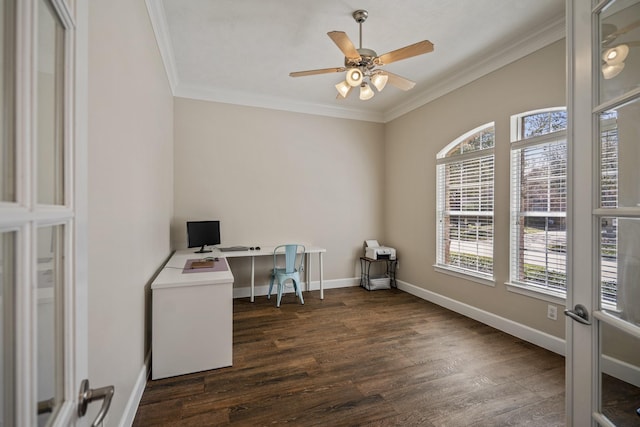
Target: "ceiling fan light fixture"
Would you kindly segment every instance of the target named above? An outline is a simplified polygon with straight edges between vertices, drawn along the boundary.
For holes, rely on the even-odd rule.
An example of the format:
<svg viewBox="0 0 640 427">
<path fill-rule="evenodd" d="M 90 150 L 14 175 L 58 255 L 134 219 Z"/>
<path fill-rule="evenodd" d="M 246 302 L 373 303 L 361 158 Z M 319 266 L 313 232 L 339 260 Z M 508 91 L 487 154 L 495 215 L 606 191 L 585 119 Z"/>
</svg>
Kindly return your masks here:
<svg viewBox="0 0 640 427">
<path fill-rule="evenodd" d="M 360 93 L 359 98 L 362 100 L 367 100 L 371 98 L 375 95 L 373 90 L 371 88 L 367 83 L 362 83 L 360 87 Z"/>
<path fill-rule="evenodd" d="M 351 87 L 347 82 L 348 81 L 343 81 L 335 85 L 336 88 L 339 94 L 342 98 L 346 98 L 349 94 L 352 89 L 352 85 Z"/>
<path fill-rule="evenodd" d="M 387 83 L 389 77 L 385 74 L 379 73 L 372 75 L 371 79 L 371 82 L 376 88 L 380 93 L 384 88 Z"/>
<path fill-rule="evenodd" d="M 602 71 L 604 79 L 607 80 L 611 79 L 617 76 L 624 69 L 625 63 L 624 62 L 615 65 L 605 64 L 602 67 Z"/>
<path fill-rule="evenodd" d="M 623 63 L 627 56 L 629 52 L 629 46 L 625 44 L 621 44 L 608 49 L 603 53 L 603 60 L 609 65 L 614 66 Z"/>
<path fill-rule="evenodd" d="M 358 68 L 352 68 L 348 70 L 347 69 L 346 77 L 346 81 L 350 86 L 354 87 L 359 86 L 362 82 L 363 76 L 364 78 L 362 71 Z"/>
</svg>

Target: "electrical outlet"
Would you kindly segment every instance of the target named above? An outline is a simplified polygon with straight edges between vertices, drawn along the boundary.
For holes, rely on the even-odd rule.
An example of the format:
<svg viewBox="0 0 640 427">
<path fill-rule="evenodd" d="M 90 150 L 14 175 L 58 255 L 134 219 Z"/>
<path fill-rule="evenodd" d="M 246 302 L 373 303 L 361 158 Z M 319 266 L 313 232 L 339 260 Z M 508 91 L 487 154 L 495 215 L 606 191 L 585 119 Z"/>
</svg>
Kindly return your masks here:
<svg viewBox="0 0 640 427">
<path fill-rule="evenodd" d="M 557 320 L 557 307 L 554 305 L 548 305 L 547 316 L 549 319 L 553 320 Z"/>
</svg>

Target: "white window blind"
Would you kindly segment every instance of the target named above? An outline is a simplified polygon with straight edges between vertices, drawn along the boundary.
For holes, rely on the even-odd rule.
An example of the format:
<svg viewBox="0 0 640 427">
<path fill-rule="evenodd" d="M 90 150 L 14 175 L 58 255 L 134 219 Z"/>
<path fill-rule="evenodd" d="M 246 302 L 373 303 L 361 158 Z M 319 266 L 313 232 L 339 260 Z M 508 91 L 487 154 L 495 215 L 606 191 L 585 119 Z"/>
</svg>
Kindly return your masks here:
<svg viewBox="0 0 640 427">
<path fill-rule="evenodd" d="M 600 189 L 600 204 L 602 208 L 618 208 L 618 133 L 614 123 L 608 120 L 601 125 L 601 136 L 600 159 L 601 172 Z"/>
<path fill-rule="evenodd" d="M 493 229 L 494 185 L 494 131 L 493 122 L 465 134 L 444 148 L 438 155 L 437 178 L 437 222 L 437 257 L 436 264 L 441 267 L 453 269 L 460 272 L 483 276 L 490 279 L 493 275 Z"/>
<path fill-rule="evenodd" d="M 600 122 L 600 208 L 618 209 L 618 140 L 617 115 L 614 111 L 601 114 Z M 601 298 L 604 303 L 617 304 L 618 258 L 618 218 L 612 217 L 603 217 L 600 221 L 600 228 Z"/>
<path fill-rule="evenodd" d="M 566 124 L 566 111 L 557 109 L 549 111 L 541 111 L 517 116 L 515 123 L 518 128 L 516 141 L 512 141 L 511 158 L 511 281 L 519 284 L 556 292 L 566 292 L 566 247 L 567 165 Z"/>
</svg>

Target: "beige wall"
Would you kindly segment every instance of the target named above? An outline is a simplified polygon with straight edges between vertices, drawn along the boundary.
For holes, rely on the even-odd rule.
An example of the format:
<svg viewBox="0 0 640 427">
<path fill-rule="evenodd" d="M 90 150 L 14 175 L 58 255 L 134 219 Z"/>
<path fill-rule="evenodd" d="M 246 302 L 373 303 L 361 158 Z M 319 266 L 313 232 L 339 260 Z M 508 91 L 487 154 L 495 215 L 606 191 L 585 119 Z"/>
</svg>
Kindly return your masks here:
<svg viewBox="0 0 640 427">
<path fill-rule="evenodd" d="M 384 161 L 383 157 L 384 125 L 380 124 L 178 98 L 175 102 L 174 183 L 174 217 L 172 223 L 172 242 L 175 249 L 186 248 L 186 220 L 220 219 L 222 245 L 262 246 L 293 242 L 308 243 L 328 249 L 324 259 L 325 280 L 354 278 L 364 239 L 383 238 L 383 193 Z M 237 287 L 249 286 L 249 260 L 231 260 Z M 256 285 L 264 284 L 267 280 L 269 260 L 265 258 L 256 262 Z M 318 280 L 316 266 L 312 266 L 312 280 Z"/>
<path fill-rule="evenodd" d="M 385 181 L 385 234 L 390 245 L 396 247 L 401 258 L 400 280 L 523 324 L 558 337 L 564 337 L 564 319 L 559 306 L 557 322 L 547 319 L 547 302 L 509 292 L 504 285 L 509 276 L 509 173 L 510 115 L 537 109 L 565 105 L 565 56 L 564 41 L 560 41 L 450 93 L 387 124 L 385 139 L 385 156 L 389 160 Z M 495 120 L 496 141 L 495 152 L 495 198 L 494 217 L 495 223 L 494 260 L 495 288 L 434 271 L 436 256 L 436 219 L 435 162 L 436 154 L 446 145 L 469 130 Z"/>
<path fill-rule="evenodd" d="M 106 425 L 118 425 L 137 378 L 143 368 L 145 353 L 146 294 L 149 281 L 170 252 L 169 231 L 173 199 L 173 100 L 146 9 L 144 1 L 115 0 L 91 0 L 89 4 L 89 154 L 89 237 L 89 378 L 93 387 L 115 384 L 115 394 Z M 89 410 L 95 413 L 100 404 L 93 404 Z"/>
</svg>

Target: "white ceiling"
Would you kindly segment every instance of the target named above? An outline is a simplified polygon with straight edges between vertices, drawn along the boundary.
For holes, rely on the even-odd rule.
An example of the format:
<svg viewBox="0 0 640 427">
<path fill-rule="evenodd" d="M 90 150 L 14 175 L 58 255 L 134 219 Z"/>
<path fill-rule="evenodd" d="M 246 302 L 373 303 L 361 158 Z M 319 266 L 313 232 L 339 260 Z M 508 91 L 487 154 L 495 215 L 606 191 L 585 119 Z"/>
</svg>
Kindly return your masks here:
<svg viewBox="0 0 640 427">
<path fill-rule="evenodd" d="M 174 95 L 214 101 L 382 122 L 388 121 L 458 87 L 564 37 L 564 0 L 375 0 L 147 0 L 149 12 Z M 434 52 L 385 65 L 384 69 L 417 82 L 416 87 L 406 93 L 390 85 L 367 102 L 359 100 L 355 90 L 347 100 L 337 100 L 334 85 L 344 79 L 344 72 L 292 78 L 288 72 L 344 66 L 344 56 L 326 33 L 335 30 L 344 31 L 359 48 L 359 28 L 351 14 L 358 9 L 368 10 L 369 17 L 362 27 L 362 47 L 375 50 L 379 55 L 426 39 L 435 45 Z"/>
</svg>

